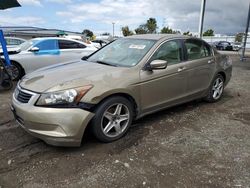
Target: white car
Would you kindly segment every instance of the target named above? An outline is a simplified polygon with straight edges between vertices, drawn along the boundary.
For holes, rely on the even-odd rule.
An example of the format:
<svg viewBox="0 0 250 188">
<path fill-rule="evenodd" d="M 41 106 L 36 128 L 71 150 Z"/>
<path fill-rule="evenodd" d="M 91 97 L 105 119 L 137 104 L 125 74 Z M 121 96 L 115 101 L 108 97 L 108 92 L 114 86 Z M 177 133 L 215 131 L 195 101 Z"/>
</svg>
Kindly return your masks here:
<svg viewBox="0 0 250 188">
<path fill-rule="evenodd" d="M 26 42 L 26 40 L 21 38 L 13 37 L 5 37 L 5 39 L 7 47 L 8 48 L 16 47 L 25 42 Z"/>
<path fill-rule="evenodd" d="M 48 38 L 37 38 L 27 41 L 20 45 L 19 49 L 17 49 L 10 54 L 10 59 L 12 63 L 12 76 L 13 80 L 18 80 L 24 75 L 31 72 L 43 67 L 60 63 L 66 63 L 75 61 L 79 61 L 83 56 L 87 56 L 91 54 L 97 50 L 94 46 L 86 43 L 70 39 L 61 38 L 55 37 Z"/>
<path fill-rule="evenodd" d="M 19 38 L 15 37 L 4 37 L 6 42 L 7 52 L 8 50 L 9 54 L 14 53 L 18 50 L 20 45 L 25 42 L 27 41 L 24 39 Z M 0 43 L 0 55 L 4 54 L 3 53 L 2 46 Z"/>
<path fill-rule="evenodd" d="M 235 51 L 239 51 L 243 46 L 241 42 L 236 42 L 234 43 L 233 44 L 233 50 Z"/>
</svg>

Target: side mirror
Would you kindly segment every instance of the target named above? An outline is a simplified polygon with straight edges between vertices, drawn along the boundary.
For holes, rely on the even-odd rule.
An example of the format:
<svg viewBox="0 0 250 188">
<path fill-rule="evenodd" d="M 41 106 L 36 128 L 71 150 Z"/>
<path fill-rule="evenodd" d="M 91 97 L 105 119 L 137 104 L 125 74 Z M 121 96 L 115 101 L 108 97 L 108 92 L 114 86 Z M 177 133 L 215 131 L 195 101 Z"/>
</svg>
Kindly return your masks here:
<svg viewBox="0 0 250 188">
<path fill-rule="evenodd" d="M 28 51 L 34 52 L 38 52 L 39 50 L 39 48 L 37 47 L 33 47 Z"/>
<path fill-rule="evenodd" d="M 168 63 L 166 62 L 168 61 L 162 60 L 155 60 L 151 62 L 148 67 L 148 70 L 155 70 L 166 69 Z"/>
</svg>

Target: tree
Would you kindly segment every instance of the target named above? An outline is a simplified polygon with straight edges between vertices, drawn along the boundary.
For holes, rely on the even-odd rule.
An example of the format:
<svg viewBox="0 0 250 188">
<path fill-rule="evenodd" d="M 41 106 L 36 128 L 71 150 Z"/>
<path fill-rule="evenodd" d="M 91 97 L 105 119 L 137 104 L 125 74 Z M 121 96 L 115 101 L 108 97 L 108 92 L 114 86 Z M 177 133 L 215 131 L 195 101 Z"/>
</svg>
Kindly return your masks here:
<svg viewBox="0 0 250 188">
<path fill-rule="evenodd" d="M 146 24 L 144 24 L 140 25 L 136 30 L 135 28 L 135 33 L 138 34 L 147 34 L 148 33 L 147 29 Z"/>
<path fill-rule="evenodd" d="M 93 33 L 91 30 L 86 29 L 84 30 L 83 30 L 82 34 L 83 34 L 87 37 L 92 38 L 94 34 Z"/>
<path fill-rule="evenodd" d="M 235 37 L 235 42 L 242 42 L 243 40 L 244 33 L 237 33 Z"/>
<path fill-rule="evenodd" d="M 214 30 L 210 29 L 209 29 L 203 33 L 203 36 L 214 36 Z"/>
<path fill-rule="evenodd" d="M 157 27 L 157 22 L 155 18 L 149 18 L 145 24 L 141 24 L 137 29 L 135 29 L 136 34 L 147 34 L 156 33 Z"/>
<path fill-rule="evenodd" d="M 157 26 L 157 22 L 155 18 L 149 18 L 147 21 L 146 25 L 147 29 L 147 33 L 156 33 Z"/>
<path fill-rule="evenodd" d="M 128 36 L 133 35 L 133 33 L 130 29 L 129 31 L 129 27 L 127 26 L 123 27 L 122 26 L 122 30 L 123 36 Z"/>
<path fill-rule="evenodd" d="M 174 30 L 169 27 L 164 27 L 161 29 L 161 33 L 164 34 L 179 34 L 180 32 L 176 30 Z"/>
</svg>

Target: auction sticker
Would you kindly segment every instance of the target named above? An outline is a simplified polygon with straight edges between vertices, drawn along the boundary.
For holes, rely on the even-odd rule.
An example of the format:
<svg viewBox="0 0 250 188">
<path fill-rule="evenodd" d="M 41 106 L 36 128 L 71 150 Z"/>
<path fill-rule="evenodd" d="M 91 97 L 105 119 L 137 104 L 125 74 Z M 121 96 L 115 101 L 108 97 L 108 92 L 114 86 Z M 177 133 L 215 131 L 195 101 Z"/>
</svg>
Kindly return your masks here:
<svg viewBox="0 0 250 188">
<path fill-rule="evenodd" d="M 147 46 L 145 45 L 135 45 L 133 44 L 129 46 L 129 48 L 134 49 L 140 49 L 141 50 L 145 48 Z"/>
</svg>

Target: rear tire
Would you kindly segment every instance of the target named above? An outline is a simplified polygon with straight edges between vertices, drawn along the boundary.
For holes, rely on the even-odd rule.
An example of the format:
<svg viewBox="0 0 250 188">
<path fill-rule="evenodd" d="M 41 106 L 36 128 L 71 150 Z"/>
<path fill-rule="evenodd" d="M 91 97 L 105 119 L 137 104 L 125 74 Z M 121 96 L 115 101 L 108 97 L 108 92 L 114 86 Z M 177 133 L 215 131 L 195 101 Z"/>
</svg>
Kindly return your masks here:
<svg viewBox="0 0 250 188">
<path fill-rule="evenodd" d="M 224 88 L 224 79 L 222 75 L 220 74 L 218 74 L 213 80 L 211 86 L 210 86 L 208 94 L 205 99 L 206 101 L 211 103 L 216 102 L 220 100 L 223 94 Z"/>
<path fill-rule="evenodd" d="M 120 138 L 125 135 L 130 126 L 132 122 L 133 116 L 133 107 L 130 101 L 123 97 L 118 96 L 109 98 L 100 104 L 97 109 L 94 117 L 91 124 L 92 126 L 92 131 L 95 136 L 99 141 L 104 142 L 112 142 Z"/>
</svg>

